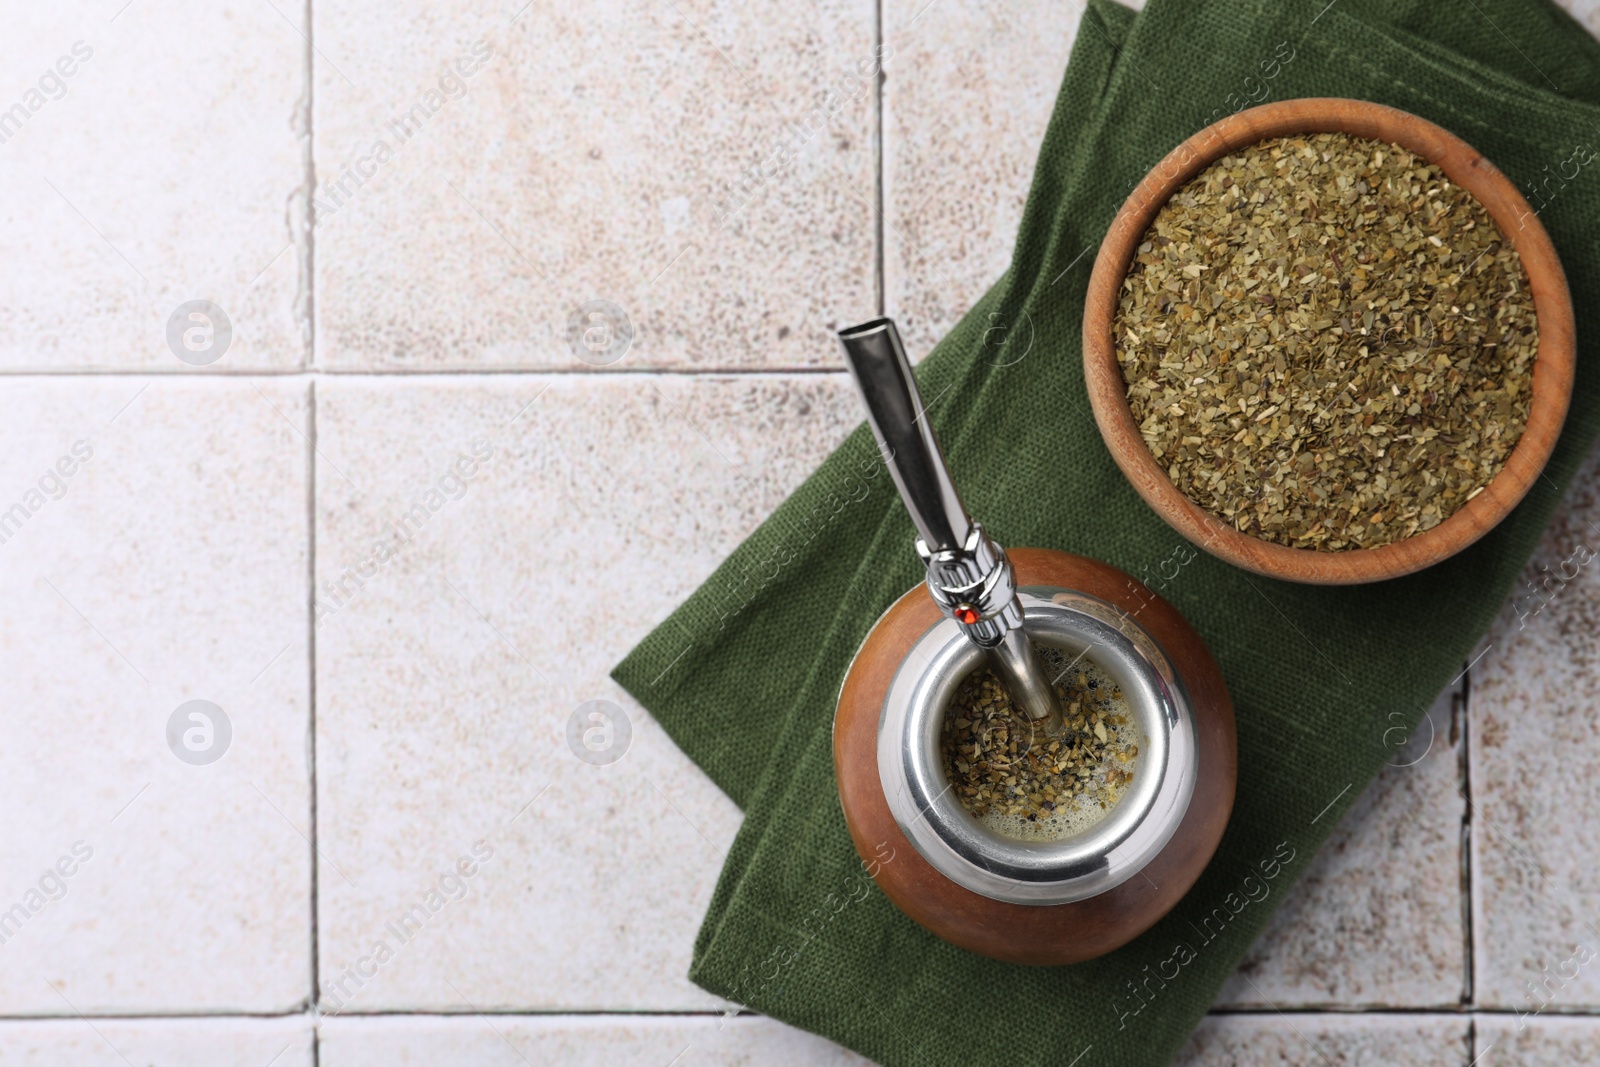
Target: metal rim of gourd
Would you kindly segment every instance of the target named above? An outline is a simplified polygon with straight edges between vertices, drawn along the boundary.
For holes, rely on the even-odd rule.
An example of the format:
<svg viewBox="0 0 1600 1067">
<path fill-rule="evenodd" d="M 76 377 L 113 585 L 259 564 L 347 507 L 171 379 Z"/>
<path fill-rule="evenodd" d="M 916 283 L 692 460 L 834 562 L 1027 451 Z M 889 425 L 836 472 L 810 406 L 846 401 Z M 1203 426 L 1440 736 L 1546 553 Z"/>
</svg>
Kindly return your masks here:
<svg viewBox="0 0 1600 1067">
<path fill-rule="evenodd" d="M 967 639 L 954 619 L 941 618 L 911 645 L 889 687 L 880 718 L 877 749 L 879 775 L 892 816 L 916 851 L 939 873 L 972 892 L 1004 902 L 1042 906 L 1074 902 L 1104 893 L 1137 874 L 1169 843 L 1186 814 L 1199 772 L 1196 730 L 1184 686 L 1158 643 L 1126 613 L 1082 592 L 1039 586 L 1021 588 L 1028 638 L 1074 656 L 1085 654 L 1120 686 L 1134 717 L 1140 748 L 1133 781 L 1108 813 L 1084 832 L 1059 840 L 1026 841 L 1002 835 L 978 822 L 954 795 L 939 742 L 947 707 L 959 683 L 983 662 L 984 652 Z"/>
</svg>

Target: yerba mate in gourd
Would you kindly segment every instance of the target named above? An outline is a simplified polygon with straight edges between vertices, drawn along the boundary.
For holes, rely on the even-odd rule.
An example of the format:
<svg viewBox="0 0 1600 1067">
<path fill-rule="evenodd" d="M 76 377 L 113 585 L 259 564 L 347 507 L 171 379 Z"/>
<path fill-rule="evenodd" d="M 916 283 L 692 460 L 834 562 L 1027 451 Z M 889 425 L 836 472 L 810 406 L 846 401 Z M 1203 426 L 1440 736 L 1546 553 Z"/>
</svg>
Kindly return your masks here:
<svg viewBox="0 0 1600 1067">
<path fill-rule="evenodd" d="M 1053 737 L 1037 727 L 1015 706 L 1001 681 L 987 667 L 974 672 L 961 682 L 944 715 L 942 743 L 946 772 L 962 805 L 984 825 L 1005 836 L 1023 840 L 1057 840 L 1083 833 L 1101 821 L 1122 797 L 1137 772 L 1140 749 L 1135 717 L 1120 686 L 1088 655 L 1070 658 L 1056 648 L 1042 647 L 1037 650 L 1063 707 L 1063 729 Z"/>
</svg>

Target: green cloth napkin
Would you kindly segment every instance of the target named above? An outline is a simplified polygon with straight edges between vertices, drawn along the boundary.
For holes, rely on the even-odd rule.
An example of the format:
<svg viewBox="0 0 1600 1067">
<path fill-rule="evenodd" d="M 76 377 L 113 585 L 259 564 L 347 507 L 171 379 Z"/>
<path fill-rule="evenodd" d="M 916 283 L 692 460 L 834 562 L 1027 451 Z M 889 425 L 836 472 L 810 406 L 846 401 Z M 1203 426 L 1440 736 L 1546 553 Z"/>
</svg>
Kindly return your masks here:
<svg viewBox="0 0 1600 1067">
<path fill-rule="evenodd" d="M 1308 587 L 1255 577 L 1200 552 L 1162 590 L 1211 645 L 1237 704 L 1240 778 L 1231 824 L 1210 868 L 1172 914 L 1119 952 L 1084 964 L 1037 970 L 991 961 L 946 944 L 903 916 L 867 881 L 840 814 L 829 746 L 835 699 L 849 660 L 882 610 L 922 578 L 910 524 L 862 426 L 613 674 L 746 813 L 697 941 L 690 978 L 711 992 L 844 1044 L 886 1065 L 993 1064 L 1155 1065 L 1169 1061 L 1335 823 L 1388 756 L 1384 732 L 1418 719 L 1490 624 L 1596 433 L 1599 379 L 1584 356 L 1565 432 L 1546 473 L 1510 518 L 1470 550 L 1425 572 L 1392 582 L 1345 588 Z M 1541 181 L 1539 203 L 1576 295 L 1579 338 L 1600 327 L 1585 295 L 1599 283 L 1600 156 L 1600 46 L 1545 0 L 1304 0 L 1152 0 L 1142 13 L 1090 0 L 1040 156 L 1010 269 L 918 368 L 923 391 L 968 507 L 1003 545 L 1067 549 L 1153 576 L 1184 542 L 1140 501 L 1112 463 L 1090 416 L 1081 367 L 1080 320 L 1093 253 L 1131 185 L 1170 149 L 1205 123 L 1249 102 L 1327 95 L 1378 101 L 1421 115 L 1465 138 L 1524 188 Z M 1034 333 L 1025 358 L 997 343 L 996 324 Z"/>
</svg>

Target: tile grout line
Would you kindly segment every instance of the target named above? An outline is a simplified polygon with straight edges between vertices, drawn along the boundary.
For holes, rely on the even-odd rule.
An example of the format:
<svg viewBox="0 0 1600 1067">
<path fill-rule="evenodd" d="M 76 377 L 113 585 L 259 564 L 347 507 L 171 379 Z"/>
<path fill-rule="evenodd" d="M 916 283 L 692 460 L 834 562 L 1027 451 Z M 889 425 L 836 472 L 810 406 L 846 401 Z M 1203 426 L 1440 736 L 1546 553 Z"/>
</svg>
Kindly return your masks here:
<svg viewBox="0 0 1600 1067">
<path fill-rule="evenodd" d="M 1515 1008 L 1489 1008 L 1478 1006 L 1438 1004 L 1429 1006 L 1373 1005 L 1340 1007 L 1331 1005 L 1315 1006 L 1244 1007 L 1240 1008 L 1214 1007 L 1207 1010 L 1206 1017 L 1229 1017 L 1238 1016 L 1272 1018 L 1277 1015 L 1357 1018 L 1375 1016 L 1397 1017 L 1430 1016 L 1441 1018 L 1523 1018 L 1528 1014 Z M 1600 1021 L 1600 1006 L 1565 1010 L 1548 1009 L 1540 1015 L 1541 1019 L 1558 1018 Z"/>
<path fill-rule="evenodd" d="M 307 415 L 308 428 L 306 453 L 307 473 L 307 578 L 308 582 L 307 657 L 308 684 L 307 757 L 309 793 L 310 890 L 310 931 L 311 943 L 309 1004 L 314 1012 L 320 1001 L 320 918 L 318 845 L 319 832 L 317 758 L 317 685 L 316 610 L 317 488 L 316 479 L 317 405 L 316 382 L 308 384 Z M 313 1066 L 318 1061 L 314 1039 Z"/>
<path fill-rule="evenodd" d="M 1464 945 L 1463 1004 L 1469 1009 L 1475 1008 L 1476 1000 L 1475 975 L 1475 939 L 1473 889 L 1473 868 L 1475 860 L 1475 840 L 1472 831 L 1472 742 L 1473 726 L 1472 703 L 1472 665 L 1463 670 L 1461 697 L 1462 719 L 1460 780 L 1463 804 L 1461 834 L 1462 848 L 1460 880 Z"/>
<path fill-rule="evenodd" d="M 874 0 L 874 51 L 878 75 L 874 80 L 874 103 L 876 111 L 875 148 L 876 163 L 875 186 L 876 209 L 874 213 L 875 241 L 874 277 L 878 317 L 888 315 L 886 287 L 885 204 L 886 142 L 884 123 L 884 105 L 886 76 L 883 7 L 884 0 Z"/>
<path fill-rule="evenodd" d="M 728 1012 L 712 1009 L 695 1010 L 598 1008 L 592 1009 L 487 1008 L 447 1011 L 413 1008 L 353 1010 L 340 1013 L 339 1018 L 375 1019 L 406 1018 L 471 1019 L 481 1017 L 523 1017 L 539 1019 L 648 1018 L 716 1020 L 727 1017 Z M 1284 1016 L 1321 1018 L 1412 1017 L 1460 1018 L 1475 1021 L 1480 1018 L 1519 1019 L 1527 1014 L 1516 1009 L 1440 1005 L 1411 1007 L 1401 1006 L 1330 1007 L 1284 1006 L 1277 1008 L 1211 1008 L 1206 1017 L 1254 1017 L 1268 1019 Z M 234 1021 L 289 1019 L 306 1019 L 319 1026 L 322 1012 L 300 1008 L 284 1012 L 181 1012 L 0 1015 L 0 1028 L 13 1024 L 90 1021 L 101 1022 L 125 1022 L 213 1020 Z M 1600 1008 L 1572 1010 L 1548 1009 L 1539 1018 L 1600 1021 Z M 749 1009 L 734 1013 L 739 1018 L 770 1018 Z"/>
<path fill-rule="evenodd" d="M 307 654 L 308 688 L 307 754 L 310 854 L 309 859 L 310 961 L 308 1014 L 311 1020 L 311 1067 L 320 1066 L 320 916 L 318 850 L 319 826 L 317 762 L 317 702 L 316 589 L 318 525 L 317 502 L 317 375 L 319 356 L 316 345 L 315 238 L 316 210 L 314 193 L 316 184 L 315 145 L 315 30 L 313 0 L 304 0 L 305 40 L 304 149 L 304 246 L 302 267 L 304 342 L 307 370 L 311 372 L 307 387 L 307 575 L 308 587 Z"/>
<path fill-rule="evenodd" d="M 340 379 L 457 377 L 470 378 L 563 376 L 578 379 L 700 377 L 756 378 L 787 376 L 846 376 L 849 370 L 841 363 L 837 366 L 780 366 L 756 368 L 681 368 L 659 367 L 644 369 L 602 370 L 556 366 L 540 367 L 441 368 L 421 370 L 381 369 L 344 370 L 306 366 L 291 371 L 266 368 L 230 370 L 210 370 L 203 373 L 142 369 L 0 370 L 0 381 L 117 378 L 181 381 L 240 378 L 270 378 L 280 380 L 303 378 L 334 380 Z"/>
</svg>

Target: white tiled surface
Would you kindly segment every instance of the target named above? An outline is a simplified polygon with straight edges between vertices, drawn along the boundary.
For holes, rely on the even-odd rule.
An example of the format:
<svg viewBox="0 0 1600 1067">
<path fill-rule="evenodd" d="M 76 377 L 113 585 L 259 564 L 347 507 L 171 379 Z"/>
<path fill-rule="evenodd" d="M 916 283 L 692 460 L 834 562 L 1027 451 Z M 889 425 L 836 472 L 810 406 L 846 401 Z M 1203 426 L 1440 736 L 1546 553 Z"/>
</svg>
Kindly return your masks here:
<svg viewBox="0 0 1600 1067">
<path fill-rule="evenodd" d="M 1513 1016 L 1477 1017 L 1474 1053 L 1482 1067 L 1563 1067 L 1600 1062 L 1600 1019 L 1543 1015 L 1531 1017 Z"/>
<path fill-rule="evenodd" d="M 168 318 L 181 303 L 202 298 L 221 305 L 233 325 L 233 341 L 217 368 L 290 370 L 302 366 L 307 354 L 306 309 L 295 242 L 303 216 L 306 170 L 304 9 L 280 2 L 205 4 L 173 0 L 135 0 L 131 4 L 59 0 L 36 5 L 19 1 L 5 4 L 5 32 L 0 35 L 0 108 L 41 103 L 0 146 L 0 268 L 7 289 L 0 305 L 0 369 L 185 371 L 164 338 Z"/>
<path fill-rule="evenodd" d="M 1468 1067 L 1469 1019 L 1458 1015 L 1378 1014 L 1355 1016 L 1336 1014 L 1275 1013 L 1262 1015 L 1211 1015 L 1199 1027 L 1174 1062 L 1173 1067 L 1264 1067 L 1268 1065 L 1322 1065 L 1326 1067 L 1433 1067 L 1442 1063 Z"/>
<path fill-rule="evenodd" d="M 432 1067 L 443 1062 L 464 1067 L 515 1067 L 522 1064 L 560 1064 L 564 1067 L 805 1067 L 868 1067 L 869 1061 L 820 1038 L 763 1018 L 611 1016 L 564 1017 L 487 1016 L 338 1018 L 323 1022 L 320 1041 L 321 1067 Z"/>
<path fill-rule="evenodd" d="M 93 52 L 0 148 L 1 305 L 0 512 L 21 503 L 27 518 L 0 543 L 0 696 L 9 727 L 0 756 L 0 908 L 23 907 L 0 935 L 0 1063 L 854 1064 L 860 1058 L 767 1019 L 734 1018 L 684 978 L 693 938 L 739 814 L 605 673 L 813 468 L 856 419 L 829 328 L 886 306 L 920 357 L 1002 271 L 1082 4 L 829 0 L 764 10 L 692 1 L 585 0 L 578 6 L 329 2 L 202 5 L 136 0 L 125 6 L 10 4 L 0 46 L 0 92 L 21 95 L 80 40 Z M 1570 1063 L 1594 1058 L 1600 994 L 1600 882 L 1596 882 L 1595 579 L 1586 566 L 1523 625 L 1510 606 L 1460 693 L 1438 705 L 1309 866 L 1179 1063 Z M 606 767 L 579 762 L 565 744 L 568 717 L 586 700 L 614 701 L 632 728 L 625 757 Z M 601 368 L 569 342 L 568 315 L 595 297 L 621 305 L 635 333 L 630 349 Z M 175 354 L 166 332 L 174 308 L 213 300 L 232 322 L 229 349 L 205 369 Z M 222 707 L 233 736 L 215 763 L 184 763 L 168 745 L 168 718 L 190 699 Z M 1600 540 L 1593 467 L 1548 536 L 1530 578 Z M 392 559 L 372 559 L 410 513 L 419 517 Z M 93 453 L 58 481 L 48 472 L 80 442 Z M 882 133 L 870 64 L 883 54 Z M 799 125 L 814 105 L 834 112 L 815 133 Z"/>
<path fill-rule="evenodd" d="M 312 1067 L 316 1062 L 313 1025 L 307 1017 L 273 1018 L 190 1018 L 154 1019 L 68 1019 L 0 1021 L 0 1056 L 8 1067 L 106 1067 L 113 1064 L 159 1065 L 163 1067 Z"/>
<path fill-rule="evenodd" d="M 814 0 L 767 9 L 691 0 L 589 0 L 576 6 L 459 0 L 401 7 L 378 0 L 330 0 L 316 4 L 317 45 L 330 61 L 317 67 L 315 125 L 319 180 L 337 182 L 346 163 L 375 174 L 346 198 L 323 192 L 317 226 L 318 358 L 331 369 L 421 369 L 580 366 L 567 341 L 567 314 L 582 301 L 601 297 L 622 306 L 637 332 L 629 366 L 744 368 L 838 364 L 830 331 L 874 300 L 875 105 L 872 90 L 874 12 L 870 0 Z M 439 89 L 442 69 L 463 59 L 470 74 Z M 439 107 L 396 130 L 392 125 L 419 102 Z M 394 151 L 388 163 L 364 163 L 380 140 Z"/>
<path fill-rule="evenodd" d="M 1439 698 L 1414 731 L 1395 726 L 1382 740 L 1386 765 L 1373 785 L 1354 804 L 1281 905 L 1263 935 L 1219 995 L 1219 1006 L 1268 1010 L 1276 1006 L 1343 1008 L 1368 1006 L 1455 1007 L 1464 995 L 1467 936 L 1462 901 L 1462 798 L 1460 794 L 1465 680 Z"/>
<path fill-rule="evenodd" d="M 0 795 L 6 830 L 0 837 L 0 909 L 20 904 L 31 913 L 0 928 L 0 1013 L 288 1011 L 308 999 L 311 961 L 309 714 L 305 604 L 308 560 L 305 445 L 307 382 L 268 379 L 72 378 L 12 379 L 0 393 L 0 508 L 41 503 L 18 527 L 0 517 L 0 603 L 0 702 L 7 724 Z M 221 759 L 198 767 L 179 761 L 166 744 L 167 719 L 192 698 L 220 705 L 233 730 Z M 55 464 L 87 456 L 63 480 Z"/>
<path fill-rule="evenodd" d="M 359 561 L 474 442 L 486 457 L 457 499 L 449 500 L 391 562 L 318 627 L 319 843 L 339 872 L 319 879 L 324 989 L 477 838 L 495 850 L 463 896 L 350 1000 L 350 1008 L 709 1009 L 720 1003 L 686 982 L 690 948 L 739 818 L 737 811 L 607 676 L 610 667 L 685 595 L 843 437 L 855 402 L 841 376 L 518 376 L 337 380 L 318 388 L 319 448 L 346 475 L 318 480 L 319 589 Z M 627 756 L 609 767 L 583 764 L 568 750 L 565 731 L 571 710 L 595 697 L 620 703 L 634 730 Z"/>
<path fill-rule="evenodd" d="M 1600 852 L 1600 825 L 1593 816 L 1600 807 L 1600 729 L 1594 712 L 1595 682 L 1600 663 L 1600 583 L 1594 571 L 1600 566 L 1600 474 L 1594 458 L 1543 539 L 1518 593 L 1489 635 L 1489 651 L 1474 677 L 1475 732 L 1472 753 L 1474 861 L 1472 881 L 1475 913 L 1481 918 L 1474 951 L 1480 1002 L 1507 1010 L 1600 1010 L 1600 875 L 1594 859 Z"/>
<path fill-rule="evenodd" d="M 884 256 L 887 313 L 896 319 L 909 350 L 920 356 L 939 340 L 1006 269 L 1042 138 L 1048 123 L 1085 1 L 1018 0 L 1001 4 L 884 0 L 883 15 L 887 53 L 884 110 L 886 135 Z"/>
</svg>

